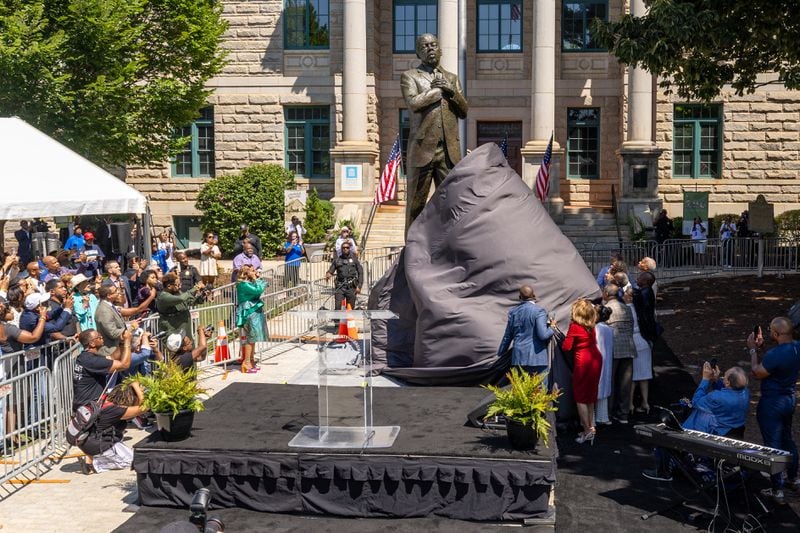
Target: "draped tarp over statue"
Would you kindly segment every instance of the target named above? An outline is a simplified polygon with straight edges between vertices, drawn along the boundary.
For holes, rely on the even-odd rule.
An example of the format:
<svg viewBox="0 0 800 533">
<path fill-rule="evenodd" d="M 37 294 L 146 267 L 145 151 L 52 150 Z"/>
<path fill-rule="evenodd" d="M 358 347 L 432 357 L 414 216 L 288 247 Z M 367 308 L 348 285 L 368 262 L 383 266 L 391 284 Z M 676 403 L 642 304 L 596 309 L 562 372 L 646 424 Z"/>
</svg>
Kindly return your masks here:
<svg viewBox="0 0 800 533">
<path fill-rule="evenodd" d="M 504 332 L 508 310 L 516 304 L 519 287 L 525 283 L 533 286 L 540 304 L 557 319 L 566 332 L 571 304 L 580 297 L 594 298 L 599 294 L 596 282 L 570 240 L 562 234 L 538 199 L 508 164 L 500 149 L 493 142 L 477 148 L 453 169 L 408 231 L 406 247 L 397 264 L 378 283 L 371 296 L 370 308 L 392 309 L 402 320 L 376 326 L 373 331 L 373 360 L 387 364 L 384 373 L 420 384 L 472 384 L 491 380 L 508 366 L 508 358 L 498 357 L 496 353 Z"/>
</svg>

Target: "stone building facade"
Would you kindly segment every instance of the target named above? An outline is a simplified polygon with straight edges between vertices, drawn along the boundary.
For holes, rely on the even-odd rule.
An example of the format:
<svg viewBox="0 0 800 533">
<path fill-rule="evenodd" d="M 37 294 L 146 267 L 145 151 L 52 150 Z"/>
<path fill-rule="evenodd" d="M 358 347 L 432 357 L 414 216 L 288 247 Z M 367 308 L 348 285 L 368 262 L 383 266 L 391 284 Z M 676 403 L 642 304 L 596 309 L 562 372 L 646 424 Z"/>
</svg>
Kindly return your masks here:
<svg viewBox="0 0 800 533">
<path fill-rule="evenodd" d="M 726 94 L 713 104 L 697 105 L 662 96 L 649 73 L 621 66 L 611 54 L 595 49 L 586 27 L 594 16 L 616 20 L 628 11 L 644 14 L 643 0 L 466 0 L 462 8 L 457 0 L 224 0 L 224 17 L 230 22 L 224 45 L 229 51 L 229 64 L 210 84 L 214 91 L 203 119 L 185 130 L 194 140 L 180 160 L 154 168 L 128 168 L 125 180 L 149 196 L 156 226 L 172 226 L 187 239 L 200 236 L 194 203 L 198 190 L 210 177 L 235 172 L 254 163 L 279 163 L 296 171 L 301 188 L 316 187 L 323 197 L 333 198 L 342 218 L 363 217 L 372 201 L 375 182 L 398 134 L 405 143 L 407 113 L 398 82 L 402 72 L 418 63 L 410 46 L 414 34 L 429 30 L 438 35 L 443 52 L 442 66 L 460 74 L 471 107 L 463 130 L 466 149 L 506 137 L 510 148 L 509 160 L 527 182 L 532 184 L 552 131 L 554 142 L 549 208 L 557 220 L 565 207 L 609 208 L 613 191 L 623 208 L 666 206 L 673 215 L 680 215 L 683 190 L 710 192 L 710 213 L 741 211 L 759 192 L 776 204 L 776 213 L 798 207 L 800 160 L 800 94 L 769 85 L 744 98 Z M 459 16 L 465 23 L 465 52 L 459 65 Z"/>
</svg>

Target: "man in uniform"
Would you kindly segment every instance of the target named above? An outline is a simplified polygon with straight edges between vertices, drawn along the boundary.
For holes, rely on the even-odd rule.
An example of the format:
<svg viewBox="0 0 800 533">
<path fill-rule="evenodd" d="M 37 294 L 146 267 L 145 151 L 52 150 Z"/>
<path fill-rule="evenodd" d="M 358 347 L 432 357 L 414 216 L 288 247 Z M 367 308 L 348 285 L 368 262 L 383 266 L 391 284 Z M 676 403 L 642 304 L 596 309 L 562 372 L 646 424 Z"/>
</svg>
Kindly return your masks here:
<svg viewBox="0 0 800 533">
<path fill-rule="evenodd" d="M 341 255 L 333 260 L 326 274 L 326 279 L 331 279 L 335 273 L 336 277 L 336 283 L 334 296 L 335 302 L 335 310 L 340 310 L 342 306 L 342 299 L 346 298 L 346 300 L 354 309 L 357 294 L 361 293 L 361 287 L 363 283 L 363 270 L 361 265 L 357 258 L 351 253 L 351 245 L 348 241 L 342 244 Z"/>
<path fill-rule="evenodd" d="M 450 171 L 462 158 L 458 130 L 458 119 L 466 119 L 468 104 L 462 93 L 458 77 L 440 67 L 441 52 L 437 38 L 428 32 L 416 38 L 416 53 L 421 62 L 418 67 L 404 72 L 401 77 L 401 89 L 408 108 L 412 111 L 410 119 L 410 139 L 408 145 L 408 180 L 406 210 L 406 230 L 426 205 L 432 179 L 437 188 Z"/>
</svg>

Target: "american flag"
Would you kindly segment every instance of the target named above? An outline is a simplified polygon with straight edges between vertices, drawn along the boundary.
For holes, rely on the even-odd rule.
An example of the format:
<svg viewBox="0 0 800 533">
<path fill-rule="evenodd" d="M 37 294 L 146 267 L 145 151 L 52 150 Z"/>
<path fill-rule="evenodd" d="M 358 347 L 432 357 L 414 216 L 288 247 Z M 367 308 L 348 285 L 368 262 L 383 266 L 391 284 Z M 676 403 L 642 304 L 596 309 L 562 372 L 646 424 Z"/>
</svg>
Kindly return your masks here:
<svg viewBox="0 0 800 533">
<path fill-rule="evenodd" d="M 512 4 L 511 7 L 511 17 L 512 21 L 519 21 L 521 18 L 521 6 L 518 4 Z"/>
<path fill-rule="evenodd" d="M 400 140 L 399 135 L 393 145 L 388 159 L 380 178 L 374 201 L 375 204 L 381 204 L 396 198 L 397 180 L 398 171 L 401 164 L 401 153 Z"/>
<path fill-rule="evenodd" d="M 508 159 L 508 138 L 507 133 L 506 133 L 503 138 L 499 145 L 499 147 L 501 150 L 505 158 Z"/>
<path fill-rule="evenodd" d="M 544 203 L 548 195 L 549 189 L 549 178 L 550 174 L 549 170 L 551 161 L 552 153 L 553 135 L 551 132 L 551 136 L 541 164 L 537 174 L 535 186 L 537 195 L 540 201 Z"/>
</svg>

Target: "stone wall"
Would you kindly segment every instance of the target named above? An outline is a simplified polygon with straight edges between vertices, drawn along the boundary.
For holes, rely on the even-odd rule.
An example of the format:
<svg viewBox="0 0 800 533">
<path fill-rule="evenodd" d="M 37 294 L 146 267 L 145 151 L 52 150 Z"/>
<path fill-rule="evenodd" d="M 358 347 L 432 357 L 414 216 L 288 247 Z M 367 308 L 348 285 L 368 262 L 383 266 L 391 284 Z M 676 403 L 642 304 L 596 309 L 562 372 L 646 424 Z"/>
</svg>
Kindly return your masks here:
<svg viewBox="0 0 800 533">
<path fill-rule="evenodd" d="M 709 192 L 710 213 L 737 213 L 747 208 L 747 202 L 755 200 L 757 194 L 763 194 L 768 201 L 775 203 L 775 214 L 799 207 L 800 190 L 800 94 L 773 86 L 759 88 L 754 94 L 738 96 L 727 90 L 714 102 L 723 106 L 722 129 L 723 133 L 721 177 L 714 179 L 694 179 L 672 178 L 673 106 L 682 100 L 659 95 L 657 104 L 656 143 L 665 150 L 659 161 L 659 191 L 665 202 L 665 207 L 674 214 L 682 213 L 683 190 Z"/>
</svg>

